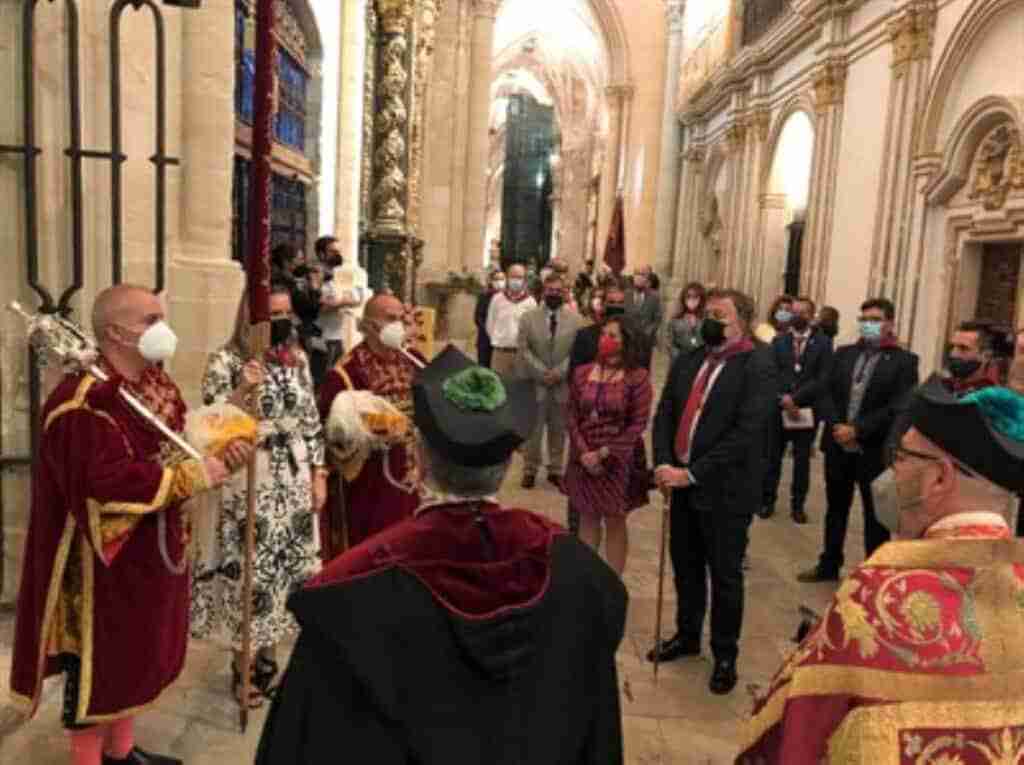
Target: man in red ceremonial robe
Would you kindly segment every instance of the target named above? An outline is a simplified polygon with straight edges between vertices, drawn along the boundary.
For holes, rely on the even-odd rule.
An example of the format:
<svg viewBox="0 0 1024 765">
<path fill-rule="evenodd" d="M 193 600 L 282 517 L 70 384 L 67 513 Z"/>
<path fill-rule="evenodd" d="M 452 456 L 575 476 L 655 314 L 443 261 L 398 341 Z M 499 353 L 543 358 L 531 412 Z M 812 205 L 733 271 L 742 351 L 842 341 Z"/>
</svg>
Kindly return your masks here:
<svg viewBox="0 0 1024 765">
<path fill-rule="evenodd" d="M 418 495 L 414 489 L 416 468 L 411 441 L 393 446 L 387 453 L 375 453 L 349 461 L 342 465 L 332 465 L 333 479 L 330 483 L 328 498 L 321 516 L 321 548 L 324 561 L 329 561 L 349 547 L 411 515 L 418 502 Z M 366 390 L 386 399 L 409 418 L 412 414 L 412 384 L 417 368 L 399 349 L 405 340 L 404 305 L 394 296 L 380 294 L 367 302 L 361 327 L 365 339 L 343 357 L 327 375 L 320 388 L 319 403 L 321 417 L 326 424 L 335 397 L 344 390 Z M 407 485 L 407 489 L 397 487 L 384 475 L 384 459 L 395 482 Z M 340 504 L 339 481 L 343 492 L 344 511 Z"/>
<path fill-rule="evenodd" d="M 267 719 L 256 756 L 257 765 L 332 765 L 343 762 L 385 765 L 621 765 L 623 759 L 616 654 L 625 627 L 626 591 L 621 581 L 599 557 L 557 525 L 528 511 L 502 507 L 494 498 L 506 476 L 512 454 L 533 429 L 538 407 L 531 384 L 504 380 L 450 346 L 416 377 L 414 422 L 422 436 L 419 447 L 429 497 L 414 514 L 334 559 L 309 585 L 288 600 L 302 630 Z"/>
<path fill-rule="evenodd" d="M 188 519 L 181 502 L 226 480 L 230 468 L 240 467 L 248 458 L 249 446 L 237 442 L 230 447 L 224 461 L 209 456 L 201 462 L 185 456 L 117 394 L 120 387 L 131 393 L 168 427 L 181 433 L 186 409 L 178 388 L 159 365 L 172 356 L 177 342 L 157 297 L 145 288 L 123 285 L 103 291 L 96 299 L 92 319 L 100 353 L 97 363 L 110 378 L 104 383 L 86 371 L 66 376 L 43 407 L 39 451 L 33 462 L 32 506 L 19 596 L 11 679 L 12 696 L 30 717 L 36 712 L 44 677 L 66 673 L 63 720 L 70 733 L 74 765 L 168 765 L 178 760 L 145 752 L 134 746 L 132 719 L 176 679 L 185 661 L 190 591 L 186 555 Z"/>
<path fill-rule="evenodd" d="M 1024 541 L 1011 539 L 1005 516 L 1012 493 L 1024 491 L 1024 396 L 1007 388 L 989 387 L 957 400 L 937 376 L 914 392 L 908 429 L 893 450 L 891 467 L 875 481 L 876 513 L 897 539 L 882 546 L 843 582 L 828 610 L 776 675 L 750 721 L 738 765 L 819 764 L 965 765 L 1024 762 Z"/>
</svg>

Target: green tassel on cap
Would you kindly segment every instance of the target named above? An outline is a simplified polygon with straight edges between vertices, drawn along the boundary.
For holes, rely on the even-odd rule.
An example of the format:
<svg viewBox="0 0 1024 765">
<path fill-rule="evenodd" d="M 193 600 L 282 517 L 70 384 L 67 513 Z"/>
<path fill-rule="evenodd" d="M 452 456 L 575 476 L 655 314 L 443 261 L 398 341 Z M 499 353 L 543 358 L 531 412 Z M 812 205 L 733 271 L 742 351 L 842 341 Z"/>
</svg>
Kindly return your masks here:
<svg viewBox="0 0 1024 765">
<path fill-rule="evenodd" d="M 489 369 L 474 365 L 446 378 L 442 386 L 445 398 L 460 409 L 487 412 L 493 412 L 506 402 L 507 394 L 499 376 Z"/>
</svg>

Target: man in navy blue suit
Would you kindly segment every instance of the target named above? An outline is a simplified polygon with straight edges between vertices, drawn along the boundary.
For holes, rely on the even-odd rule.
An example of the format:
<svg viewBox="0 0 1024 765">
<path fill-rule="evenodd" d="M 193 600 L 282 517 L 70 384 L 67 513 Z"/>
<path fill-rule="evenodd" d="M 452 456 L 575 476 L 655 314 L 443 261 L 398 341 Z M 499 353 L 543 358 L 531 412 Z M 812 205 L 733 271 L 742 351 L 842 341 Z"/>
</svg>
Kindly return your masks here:
<svg viewBox="0 0 1024 765">
<path fill-rule="evenodd" d="M 831 338 L 810 325 L 816 311 L 813 301 L 806 297 L 800 297 L 793 304 L 794 317 L 789 331 L 778 335 L 771 345 L 779 377 L 779 405 L 769 435 L 768 468 L 766 472 L 760 517 L 767 518 L 774 514 L 782 468 L 782 459 L 788 444 L 793 446 L 793 478 L 791 490 L 791 517 L 798 525 L 807 523 L 805 504 L 809 489 L 810 459 L 817 426 L 816 403 L 827 385 L 833 347 Z"/>
</svg>

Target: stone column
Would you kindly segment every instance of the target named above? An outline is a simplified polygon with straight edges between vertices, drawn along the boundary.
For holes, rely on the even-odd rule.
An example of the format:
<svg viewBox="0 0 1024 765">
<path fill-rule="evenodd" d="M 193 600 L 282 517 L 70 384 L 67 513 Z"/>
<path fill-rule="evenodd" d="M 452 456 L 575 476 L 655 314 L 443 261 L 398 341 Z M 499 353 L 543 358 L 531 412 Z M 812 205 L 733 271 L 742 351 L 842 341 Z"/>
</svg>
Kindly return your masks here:
<svg viewBox="0 0 1024 765">
<path fill-rule="evenodd" d="M 822 63 L 814 75 L 813 87 L 816 113 L 814 160 L 812 165 L 807 227 L 805 233 L 803 262 L 806 266 L 801 276 L 801 291 L 820 302 L 825 296 L 834 208 L 838 158 L 842 126 L 847 68 L 845 60 L 839 57 L 832 57 Z"/>
<path fill-rule="evenodd" d="M 471 0 L 473 18 L 470 57 L 470 78 L 467 105 L 469 113 L 463 231 L 462 266 L 473 271 L 482 265 L 484 251 L 487 169 L 489 157 L 489 127 L 493 37 L 498 0 Z"/>
<path fill-rule="evenodd" d="M 888 102 L 891 106 L 885 124 L 886 160 L 880 180 L 878 209 L 876 215 L 869 282 L 871 294 L 885 295 L 893 299 L 901 317 L 907 317 L 912 303 L 909 292 L 915 272 L 909 266 L 912 227 L 910 221 L 915 195 L 912 169 L 913 145 L 925 107 L 936 13 L 935 0 L 913 0 L 901 15 L 889 22 L 888 29 L 892 50 L 890 93 Z M 909 324 L 901 321 L 901 327 L 906 328 Z"/>
<path fill-rule="evenodd" d="M 366 55 L 366 0 L 349 0 L 340 5 L 340 26 L 338 122 L 336 153 L 336 196 L 333 234 L 339 238 L 346 260 L 355 260 L 358 250 L 361 167 L 360 159 L 363 147 L 363 105 L 364 59 Z"/>
<path fill-rule="evenodd" d="M 666 59 L 666 71 L 659 178 L 655 217 L 655 248 L 654 269 L 664 278 L 669 278 L 672 269 L 676 216 L 681 177 L 680 146 L 681 128 L 676 112 L 676 96 L 680 74 L 680 65 L 683 48 L 683 37 L 685 0 L 667 0 L 666 9 L 668 29 L 668 45 Z"/>
<path fill-rule="evenodd" d="M 694 145 L 685 154 L 687 165 L 684 199 L 685 203 L 679 220 L 680 235 L 677 250 L 677 259 L 682 253 L 683 263 L 677 265 L 677 274 L 681 270 L 682 279 L 677 281 L 705 280 L 704 265 L 700 257 L 703 251 L 702 236 L 700 229 L 701 211 L 704 195 L 706 150 L 701 146 Z"/>
<path fill-rule="evenodd" d="M 618 84 L 607 87 L 606 91 L 609 119 L 609 133 L 605 154 L 605 159 L 601 183 L 597 237 L 598 259 L 602 260 L 616 197 L 624 184 L 627 111 L 635 88 L 627 84 Z M 627 229 L 627 260 L 629 257 L 629 233 Z"/>
<path fill-rule="evenodd" d="M 762 171 L 765 161 L 766 144 L 770 126 L 770 111 L 768 107 L 760 107 L 754 109 L 748 118 L 748 136 L 749 158 L 749 180 L 746 201 L 748 206 L 742 235 L 745 243 L 746 257 L 743 286 L 755 296 L 761 291 L 761 275 L 760 266 L 763 241 L 759 235 L 762 223 L 762 208 L 759 200 L 762 192 Z"/>
<path fill-rule="evenodd" d="M 725 233 L 721 254 L 722 262 L 719 272 L 722 286 L 737 285 L 737 276 L 740 272 L 740 263 L 742 239 L 740 228 L 742 220 L 745 164 L 745 153 L 747 142 L 747 130 L 742 120 L 738 120 L 725 132 L 726 149 L 729 158 L 727 171 L 730 175 L 728 208 L 722 217 Z"/>
</svg>

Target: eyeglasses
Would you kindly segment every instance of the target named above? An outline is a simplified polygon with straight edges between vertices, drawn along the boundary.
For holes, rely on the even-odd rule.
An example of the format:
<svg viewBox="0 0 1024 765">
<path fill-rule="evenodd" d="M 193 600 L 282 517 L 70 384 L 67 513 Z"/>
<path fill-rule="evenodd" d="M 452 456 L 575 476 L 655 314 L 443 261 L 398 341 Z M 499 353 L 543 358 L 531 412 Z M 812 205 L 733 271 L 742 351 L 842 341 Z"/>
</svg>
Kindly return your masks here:
<svg viewBox="0 0 1024 765">
<path fill-rule="evenodd" d="M 977 474 L 956 460 L 937 456 L 917 451 L 898 444 L 890 450 L 888 463 L 890 467 L 905 460 L 914 458 L 930 462 L 938 463 L 942 463 L 948 460 L 957 471 L 968 477 L 973 477 Z"/>
</svg>

